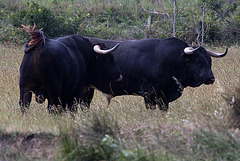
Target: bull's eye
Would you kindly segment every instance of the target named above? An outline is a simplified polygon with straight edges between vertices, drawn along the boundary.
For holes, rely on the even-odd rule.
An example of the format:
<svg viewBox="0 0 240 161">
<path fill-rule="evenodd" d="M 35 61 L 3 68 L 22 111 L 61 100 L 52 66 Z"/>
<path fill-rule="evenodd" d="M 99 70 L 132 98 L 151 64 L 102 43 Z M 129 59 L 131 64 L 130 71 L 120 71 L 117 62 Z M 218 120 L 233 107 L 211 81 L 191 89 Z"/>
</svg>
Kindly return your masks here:
<svg viewBox="0 0 240 161">
<path fill-rule="evenodd" d="M 188 62 L 190 61 L 190 59 L 185 57 L 184 59 Z"/>
<path fill-rule="evenodd" d="M 193 56 L 191 55 L 183 54 L 182 56 L 185 61 L 188 62 L 192 61 Z"/>
</svg>

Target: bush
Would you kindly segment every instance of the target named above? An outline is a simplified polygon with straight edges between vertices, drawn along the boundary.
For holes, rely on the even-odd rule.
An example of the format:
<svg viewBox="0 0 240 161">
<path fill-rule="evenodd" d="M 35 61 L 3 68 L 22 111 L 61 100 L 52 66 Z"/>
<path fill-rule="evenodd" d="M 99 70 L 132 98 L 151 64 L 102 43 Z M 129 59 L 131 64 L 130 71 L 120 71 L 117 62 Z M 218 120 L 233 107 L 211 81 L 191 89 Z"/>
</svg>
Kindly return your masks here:
<svg viewBox="0 0 240 161">
<path fill-rule="evenodd" d="M 176 158 L 172 157 L 174 156 L 167 153 L 155 153 L 149 148 L 144 148 L 136 144 L 134 148 L 130 148 L 125 146 L 123 142 L 120 138 L 120 130 L 118 125 L 118 121 L 111 116 L 106 110 L 91 113 L 91 118 L 83 125 L 73 128 L 68 131 L 61 131 L 61 156 L 62 160 L 70 161 L 73 160 L 96 161 L 102 160 L 115 161 L 146 161 L 153 160 L 151 161 L 172 160 Z"/>
<path fill-rule="evenodd" d="M 228 104 L 230 110 L 230 114 L 229 118 L 231 126 L 235 128 L 240 128 L 240 88 L 238 87 L 237 86 L 235 90 L 232 90 L 228 89 L 228 91 L 224 94 L 223 98 L 224 97 Z"/>
<path fill-rule="evenodd" d="M 3 33 L 1 39 L 2 42 L 6 41 L 17 42 L 20 40 L 25 43 L 28 37 L 27 34 L 18 29 L 23 25 L 21 24 L 27 25 L 31 25 L 32 27 L 35 22 L 38 28 L 42 28 L 46 35 L 52 38 L 76 33 L 81 22 L 81 18 L 79 16 L 69 17 L 53 13 L 52 10 L 44 6 L 42 6 L 35 2 L 27 3 L 27 7 L 25 7 L 16 12 L 11 14 L 9 18 L 12 24 L 7 27 L 2 26 L 3 30 L 2 31 Z"/>
<path fill-rule="evenodd" d="M 2 8 L 0 11 L 0 24 L 1 41 L 19 42 L 19 40 L 23 41 L 22 37 L 27 36 L 20 33 L 16 32 L 21 25 L 21 24 L 33 26 L 35 22 L 38 28 L 43 28 L 45 33 L 51 38 L 73 34 L 79 34 L 83 36 L 91 36 L 110 39 L 131 39 L 154 38 L 164 38 L 172 36 L 172 24 L 167 16 L 147 13 L 147 11 L 155 11 L 162 13 L 168 13 L 172 19 L 172 4 L 168 1 L 161 1 L 162 5 L 158 5 L 157 1 L 151 2 L 143 0 L 126 2 L 120 1 L 111 2 L 99 1 L 70 1 L 61 1 L 55 0 L 39 2 L 40 1 L 30 0 L 32 1 L 14 3 L 4 2 L 0 4 Z M 217 15 L 212 7 L 213 5 L 209 0 L 209 5 L 206 5 L 205 22 L 205 36 L 204 41 L 207 43 L 213 43 L 225 42 L 234 43 L 239 41 L 239 16 L 240 8 L 237 1 L 233 3 L 228 2 L 224 2 L 222 9 L 224 5 L 229 6 L 223 13 L 226 18 L 231 20 L 234 25 L 230 25 L 222 18 Z M 188 43 L 199 42 L 201 37 L 201 23 L 202 19 L 201 15 L 202 11 L 201 6 L 203 1 L 189 2 L 186 7 L 186 1 L 182 0 L 177 3 L 177 12 L 181 7 L 182 9 L 176 17 L 176 36 L 187 41 Z M 151 17 L 151 21 L 150 26 L 147 26 L 147 20 L 150 15 Z"/>
<path fill-rule="evenodd" d="M 193 151 L 197 157 L 201 160 L 203 159 L 204 160 L 207 156 L 208 160 L 221 160 L 234 161 L 239 160 L 240 156 L 240 143 L 233 135 L 226 131 L 224 132 L 217 132 L 211 131 L 201 130 L 197 132 L 196 131 L 194 140 L 196 144 L 193 147 Z"/>
</svg>

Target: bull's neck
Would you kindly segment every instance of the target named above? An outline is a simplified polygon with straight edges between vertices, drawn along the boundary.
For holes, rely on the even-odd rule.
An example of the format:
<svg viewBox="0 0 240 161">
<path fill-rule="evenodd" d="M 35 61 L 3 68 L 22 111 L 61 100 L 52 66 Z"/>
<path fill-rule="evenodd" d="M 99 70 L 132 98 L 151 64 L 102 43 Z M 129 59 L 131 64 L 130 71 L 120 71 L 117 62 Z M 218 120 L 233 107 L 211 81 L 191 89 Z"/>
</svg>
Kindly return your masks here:
<svg viewBox="0 0 240 161">
<path fill-rule="evenodd" d="M 96 83 L 98 79 L 101 75 L 101 72 L 99 71 L 100 67 L 99 69 L 98 64 L 95 54 L 94 56 L 93 54 L 89 56 L 84 60 L 87 60 L 87 79 L 86 83 L 88 84 L 92 84 L 92 85 L 96 86 Z"/>
</svg>

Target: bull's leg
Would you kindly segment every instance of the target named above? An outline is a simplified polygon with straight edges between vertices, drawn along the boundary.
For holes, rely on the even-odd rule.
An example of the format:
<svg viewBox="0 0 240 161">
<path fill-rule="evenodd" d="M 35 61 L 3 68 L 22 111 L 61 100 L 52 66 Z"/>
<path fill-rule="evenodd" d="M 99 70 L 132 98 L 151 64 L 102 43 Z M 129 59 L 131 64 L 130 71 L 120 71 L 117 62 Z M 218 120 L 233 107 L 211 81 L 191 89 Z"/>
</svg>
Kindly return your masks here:
<svg viewBox="0 0 240 161">
<path fill-rule="evenodd" d="M 35 93 L 35 98 L 36 102 L 40 103 L 40 104 L 44 103 L 44 101 L 48 98 L 47 94 L 44 90 L 38 89 L 36 89 L 34 93 Z"/>
<path fill-rule="evenodd" d="M 90 104 L 94 95 L 94 89 L 93 88 L 89 88 L 89 89 L 84 90 L 84 93 L 82 101 L 84 106 L 88 107 L 89 108 L 90 108 Z"/>
<path fill-rule="evenodd" d="M 167 111 L 168 109 L 168 104 L 169 104 L 163 92 L 161 91 L 156 91 L 156 93 L 155 91 L 156 95 L 154 100 L 158 108 L 161 110 Z"/>
<path fill-rule="evenodd" d="M 164 97 L 162 97 L 164 98 L 160 97 L 156 100 L 157 106 L 160 110 L 162 110 L 167 111 L 169 106 L 169 104 Z"/>
<path fill-rule="evenodd" d="M 144 81 L 139 84 L 141 91 L 142 95 L 144 98 L 145 104 L 147 109 L 154 109 L 156 108 L 156 104 L 154 100 L 156 93 L 153 91 L 155 91 L 153 87 L 152 88 L 152 84 L 149 84 L 147 81 L 147 83 Z"/>
<path fill-rule="evenodd" d="M 54 97 L 56 98 L 50 97 L 49 99 L 48 106 L 48 110 L 50 114 L 60 114 L 61 112 L 61 108 L 62 110 L 61 104 L 60 97 Z"/>
<path fill-rule="evenodd" d="M 68 99 L 67 106 L 68 106 L 68 110 L 72 113 L 72 112 L 75 113 L 77 112 L 77 106 L 79 102 L 78 100 L 80 99 L 74 98 L 70 98 L 72 99 Z"/>
<path fill-rule="evenodd" d="M 143 95 L 145 102 L 146 108 L 149 109 L 156 109 L 156 104 L 160 110 L 162 110 L 167 111 L 168 109 L 168 103 L 165 97 L 163 92 L 161 90 L 160 92 L 156 91 L 154 87 L 153 87 L 149 90 L 144 92 Z"/>
<path fill-rule="evenodd" d="M 85 97 L 84 84 L 83 82 L 85 81 L 81 80 L 79 81 L 83 83 L 79 83 L 77 88 L 74 94 L 73 100 L 72 102 L 72 106 L 69 106 L 72 108 L 69 108 L 70 112 L 76 113 L 77 111 L 78 105 L 80 105 L 81 110 L 83 110 L 83 106 L 82 108 L 83 104 L 85 106 L 89 107 L 86 103 L 86 105 L 83 103 L 82 105 L 82 102 L 84 102 L 84 100 L 82 99 L 86 98 L 87 100 L 87 97 Z"/>
<path fill-rule="evenodd" d="M 153 94 L 149 94 L 148 92 L 144 92 L 144 95 L 143 95 L 145 103 L 147 109 L 156 109 L 156 103 L 154 97 L 155 99 L 155 95 Z"/>
<path fill-rule="evenodd" d="M 62 108 L 61 104 L 62 105 L 61 99 L 60 95 L 61 97 L 60 91 L 62 90 L 55 88 L 55 90 L 53 89 L 51 89 L 48 95 L 49 95 L 48 105 L 48 109 L 49 113 L 54 114 L 60 114 L 62 112 Z M 56 87 L 58 87 L 57 85 Z"/>
<path fill-rule="evenodd" d="M 48 110 L 50 114 L 61 114 L 63 112 L 63 108 L 64 106 L 65 108 L 65 103 L 66 103 L 65 99 L 61 97 L 62 95 L 62 84 L 63 84 L 60 79 L 59 81 L 57 78 L 57 76 L 53 75 L 54 76 L 50 75 L 51 76 L 47 78 L 48 81 L 46 82 L 50 82 L 47 85 L 46 91 L 48 91 Z M 63 105 L 63 107 L 61 106 Z"/>
<path fill-rule="evenodd" d="M 25 91 L 21 90 L 20 94 L 20 98 L 19 103 L 22 114 L 23 114 L 27 111 L 28 111 L 31 101 L 32 97 L 32 93 L 29 91 Z"/>
</svg>

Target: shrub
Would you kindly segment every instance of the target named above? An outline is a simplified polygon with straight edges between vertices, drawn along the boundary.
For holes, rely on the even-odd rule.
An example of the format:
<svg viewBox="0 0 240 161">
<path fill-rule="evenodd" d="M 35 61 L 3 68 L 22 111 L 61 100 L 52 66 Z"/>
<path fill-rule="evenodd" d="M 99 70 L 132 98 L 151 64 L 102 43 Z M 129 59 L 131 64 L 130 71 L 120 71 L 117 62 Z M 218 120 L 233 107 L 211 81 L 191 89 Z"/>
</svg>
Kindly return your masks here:
<svg viewBox="0 0 240 161">
<path fill-rule="evenodd" d="M 102 160 L 117 161 L 146 161 L 153 160 L 151 161 L 171 160 L 175 159 L 173 156 L 167 153 L 156 153 L 149 148 L 144 148 L 136 144 L 134 148 L 126 147 L 123 142 L 119 135 L 120 131 L 117 120 L 112 117 L 109 113 L 104 110 L 100 111 L 91 113 L 91 118 L 83 125 L 73 128 L 68 131 L 61 131 L 61 156 L 62 160 L 73 160 L 96 161 Z"/>
<path fill-rule="evenodd" d="M 235 90 L 231 90 L 229 89 L 227 93 L 225 93 L 223 97 L 224 97 L 228 104 L 230 110 L 230 114 L 229 118 L 231 126 L 235 128 L 240 128 L 240 88 L 238 87 L 237 86 Z"/>
<path fill-rule="evenodd" d="M 10 20 L 12 25 L 4 26 L 2 26 L 3 30 L 2 31 L 1 41 L 3 42 L 8 41 L 15 42 L 19 42 L 21 39 L 21 43 L 26 41 L 28 37 L 27 34 L 18 29 L 23 25 L 21 24 L 28 25 L 32 25 L 32 27 L 35 22 L 38 28 L 42 28 L 46 35 L 52 38 L 76 33 L 78 30 L 79 25 L 81 22 L 81 17 L 77 16 L 71 17 L 65 16 L 58 14 L 53 13 L 52 10 L 44 6 L 42 6 L 35 2 L 30 2 L 32 3 L 28 3 L 26 7 L 21 8 L 20 10 L 15 12 L 10 15 L 9 20 Z"/>
<path fill-rule="evenodd" d="M 196 144 L 193 147 L 193 151 L 197 157 L 201 160 L 206 158 L 207 156 L 208 160 L 225 160 L 232 161 L 239 160 L 240 156 L 239 152 L 240 150 L 240 143 L 233 135 L 226 131 L 224 132 L 219 132 L 203 130 L 201 130 L 195 133 L 195 135 L 194 140 Z"/>
</svg>

